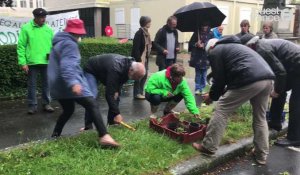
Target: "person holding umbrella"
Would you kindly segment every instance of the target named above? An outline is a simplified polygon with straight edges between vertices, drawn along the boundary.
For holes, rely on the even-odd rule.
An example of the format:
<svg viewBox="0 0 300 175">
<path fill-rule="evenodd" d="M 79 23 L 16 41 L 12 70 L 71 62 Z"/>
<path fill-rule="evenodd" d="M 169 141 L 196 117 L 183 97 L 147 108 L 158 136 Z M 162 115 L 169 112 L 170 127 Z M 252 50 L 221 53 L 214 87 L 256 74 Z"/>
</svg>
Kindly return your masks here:
<svg viewBox="0 0 300 175">
<path fill-rule="evenodd" d="M 176 62 L 177 53 L 179 50 L 178 36 L 178 32 L 176 28 L 177 24 L 177 18 L 174 16 L 170 16 L 167 20 L 167 24 L 162 27 L 156 34 L 155 39 L 153 44 L 157 51 L 157 54 L 156 63 L 158 67 L 159 71 L 165 69 Z"/>
<path fill-rule="evenodd" d="M 204 23 L 200 28 L 200 29 L 196 30 L 192 36 L 189 42 L 189 50 L 191 53 L 191 58 L 189 62 L 190 66 L 195 68 L 195 94 L 198 95 L 202 94 L 202 92 L 206 85 L 206 80 L 207 70 L 209 66 L 209 61 L 208 63 L 207 55 L 205 51 L 205 47 L 208 41 L 209 40 L 213 38 L 213 33 L 210 31 L 208 23 Z"/>
</svg>

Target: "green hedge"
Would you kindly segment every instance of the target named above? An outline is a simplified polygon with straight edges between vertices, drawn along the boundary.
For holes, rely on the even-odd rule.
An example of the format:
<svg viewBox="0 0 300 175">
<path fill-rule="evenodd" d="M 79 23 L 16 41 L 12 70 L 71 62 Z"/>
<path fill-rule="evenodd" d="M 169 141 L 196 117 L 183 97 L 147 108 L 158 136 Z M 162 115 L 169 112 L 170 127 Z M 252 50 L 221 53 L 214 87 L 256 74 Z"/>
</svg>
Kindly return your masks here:
<svg viewBox="0 0 300 175">
<path fill-rule="evenodd" d="M 21 69 L 17 62 L 16 45 L 4 45 L 0 47 L 0 97 L 5 98 L 9 97 L 12 98 L 26 95 L 26 90 L 27 84 L 26 86 L 27 77 Z M 124 44 L 120 44 L 117 39 L 111 38 L 101 37 L 103 38 L 85 38 L 80 44 L 80 50 L 82 58 L 82 63 L 85 63 L 89 57 L 101 54 L 108 53 L 115 53 L 129 56 L 132 48 L 132 43 L 128 42 Z"/>
</svg>

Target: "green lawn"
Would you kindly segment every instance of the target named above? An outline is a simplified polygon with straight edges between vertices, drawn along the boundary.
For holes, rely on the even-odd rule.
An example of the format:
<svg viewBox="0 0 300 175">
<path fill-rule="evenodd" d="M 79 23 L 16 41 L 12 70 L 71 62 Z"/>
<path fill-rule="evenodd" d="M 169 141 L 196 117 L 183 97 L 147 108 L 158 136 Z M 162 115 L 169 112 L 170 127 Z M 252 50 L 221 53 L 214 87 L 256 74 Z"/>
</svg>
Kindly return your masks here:
<svg viewBox="0 0 300 175">
<path fill-rule="evenodd" d="M 74 137 L 48 141 L 41 143 L 32 143 L 22 148 L 18 148 L 8 151 L 4 151 L 0 152 L 0 174 L 34 174 L 38 175 L 65 174 L 74 174 L 117 175 L 124 174 L 128 175 L 149 174 L 167 174 L 169 167 L 181 161 L 198 154 L 189 144 L 181 144 L 161 134 L 157 133 L 150 129 L 148 120 L 142 120 L 132 124 L 137 128 L 137 131 L 133 132 L 120 126 L 109 128 L 109 132 L 122 144 L 122 148 L 115 150 L 106 150 L 100 148 L 96 139 L 96 131 L 86 132 Z M 231 143 L 240 138 L 251 135 L 251 116 L 249 116 L 249 106 L 242 108 L 233 116 L 229 122 L 228 128 L 222 143 Z M 212 106 L 201 107 L 202 117 L 210 117 L 212 110 Z M 182 114 L 186 119 L 190 118 L 188 114 Z"/>
</svg>

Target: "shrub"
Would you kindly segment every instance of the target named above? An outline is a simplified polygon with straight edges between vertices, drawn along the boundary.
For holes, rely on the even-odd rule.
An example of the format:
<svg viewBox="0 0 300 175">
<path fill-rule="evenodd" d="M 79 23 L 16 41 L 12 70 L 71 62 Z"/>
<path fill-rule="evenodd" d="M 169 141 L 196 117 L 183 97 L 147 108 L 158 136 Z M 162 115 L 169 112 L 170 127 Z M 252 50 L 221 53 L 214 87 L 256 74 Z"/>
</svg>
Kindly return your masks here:
<svg viewBox="0 0 300 175">
<path fill-rule="evenodd" d="M 23 96 L 26 91 L 26 87 L 27 87 L 26 83 L 27 79 L 26 76 L 18 64 L 17 61 L 16 45 L 1 45 L 0 48 L 0 97 L 12 97 Z M 129 56 L 132 47 L 132 43 L 128 42 L 120 45 L 117 39 L 113 38 L 101 37 L 103 38 L 85 38 L 79 45 L 82 58 L 82 63 L 85 63 L 88 58 L 92 56 L 107 53 L 115 53 Z"/>
</svg>

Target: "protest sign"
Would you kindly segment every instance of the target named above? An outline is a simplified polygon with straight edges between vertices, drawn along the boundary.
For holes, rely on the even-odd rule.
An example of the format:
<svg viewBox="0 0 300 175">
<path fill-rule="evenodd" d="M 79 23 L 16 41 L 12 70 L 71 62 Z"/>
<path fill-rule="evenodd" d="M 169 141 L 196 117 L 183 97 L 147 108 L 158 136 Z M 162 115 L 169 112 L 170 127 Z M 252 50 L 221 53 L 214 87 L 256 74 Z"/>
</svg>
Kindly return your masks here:
<svg viewBox="0 0 300 175">
<path fill-rule="evenodd" d="M 0 45 L 17 44 L 19 32 L 22 25 L 30 21 L 33 18 L 26 18 L 6 17 L 0 17 Z M 78 11 L 71 11 L 73 12 L 62 13 L 54 15 L 48 15 L 46 19 L 46 23 L 54 30 L 54 33 L 61 31 L 65 28 L 66 22 L 69 19 L 79 18 L 79 14 Z"/>
</svg>

